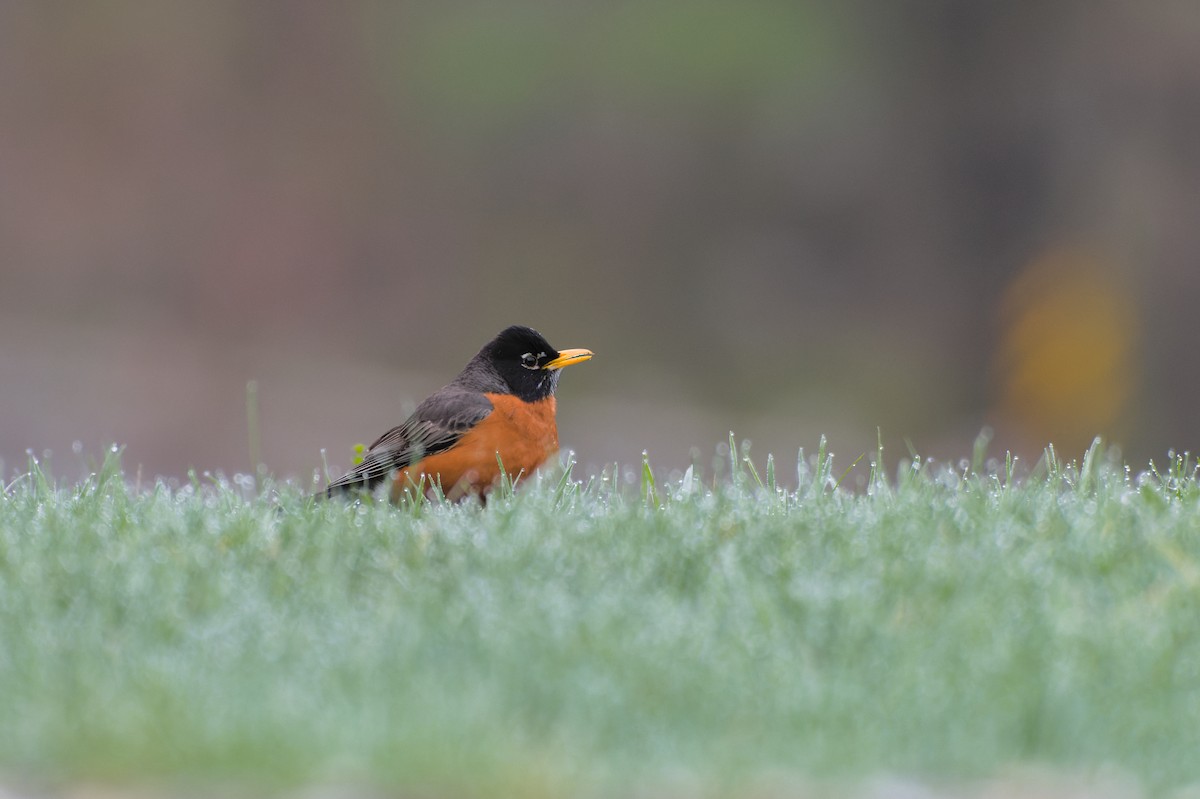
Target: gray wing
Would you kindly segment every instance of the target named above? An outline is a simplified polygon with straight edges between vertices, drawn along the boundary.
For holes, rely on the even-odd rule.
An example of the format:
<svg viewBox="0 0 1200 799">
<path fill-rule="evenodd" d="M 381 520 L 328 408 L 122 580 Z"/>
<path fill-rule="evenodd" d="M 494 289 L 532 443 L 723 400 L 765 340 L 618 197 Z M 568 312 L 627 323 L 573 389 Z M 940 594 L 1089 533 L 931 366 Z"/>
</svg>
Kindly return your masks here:
<svg viewBox="0 0 1200 799">
<path fill-rule="evenodd" d="M 369 490 L 396 470 L 414 464 L 422 458 L 450 448 L 467 432 L 493 411 L 493 405 L 485 396 L 479 393 L 447 387 L 437 392 L 421 403 L 411 417 L 403 423 L 385 433 L 370 446 L 362 461 L 346 474 L 329 484 L 324 493 L 328 497 L 357 488 Z"/>
</svg>

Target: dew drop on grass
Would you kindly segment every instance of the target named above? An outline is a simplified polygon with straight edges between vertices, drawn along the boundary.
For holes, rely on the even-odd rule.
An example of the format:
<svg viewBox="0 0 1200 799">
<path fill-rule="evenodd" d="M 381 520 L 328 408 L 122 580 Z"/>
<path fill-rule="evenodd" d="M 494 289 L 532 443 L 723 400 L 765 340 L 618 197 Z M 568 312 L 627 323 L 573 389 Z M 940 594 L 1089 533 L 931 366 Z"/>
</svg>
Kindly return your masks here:
<svg viewBox="0 0 1200 799">
<path fill-rule="evenodd" d="M 234 484 L 245 494 L 252 494 L 255 488 L 255 477 L 251 474 L 237 472 L 233 478 Z"/>
</svg>

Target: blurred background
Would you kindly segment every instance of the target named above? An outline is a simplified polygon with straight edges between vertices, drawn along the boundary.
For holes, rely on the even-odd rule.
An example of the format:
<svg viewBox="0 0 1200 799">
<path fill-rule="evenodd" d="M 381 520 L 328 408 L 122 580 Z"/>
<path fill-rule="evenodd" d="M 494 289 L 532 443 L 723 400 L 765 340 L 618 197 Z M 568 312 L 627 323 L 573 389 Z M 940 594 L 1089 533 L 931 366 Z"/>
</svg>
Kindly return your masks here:
<svg viewBox="0 0 1200 799">
<path fill-rule="evenodd" d="M 649 456 L 666 469 L 709 458 L 731 430 L 787 462 L 826 433 L 842 464 L 873 448 L 880 427 L 887 455 L 965 456 L 982 427 L 994 428 L 993 453 L 1010 448 L 1033 459 L 1050 440 L 1069 459 L 1102 433 L 1134 461 L 1199 446 L 1197 315 L 1200 286 L 1200 4 L 1065 0 L 1010 5 L 953 0 L 818 3 L 706 0 L 442 2 L 140 2 L 0 4 L 0 454 L 10 475 L 32 450 L 63 464 L 123 443 L 126 467 L 154 475 L 199 470 L 247 471 L 258 457 L 276 474 L 310 478 L 326 456 L 334 471 L 454 374 L 491 335 L 512 322 L 538 327 L 556 347 L 590 347 L 599 357 L 566 373 L 560 388 L 560 437 L 586 467 Z M 247 382 L 257 383 L 258 434 L 248 432 Z"/>
</svg>

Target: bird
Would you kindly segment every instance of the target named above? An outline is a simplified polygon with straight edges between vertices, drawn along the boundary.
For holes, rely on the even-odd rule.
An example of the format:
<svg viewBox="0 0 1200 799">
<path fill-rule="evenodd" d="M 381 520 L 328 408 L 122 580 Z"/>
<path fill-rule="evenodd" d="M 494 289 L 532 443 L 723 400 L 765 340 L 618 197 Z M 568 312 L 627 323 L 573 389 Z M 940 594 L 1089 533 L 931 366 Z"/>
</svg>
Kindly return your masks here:
<svg viewBox="0 0 1200 799">
<path fill-rule="evenodd" d="M 530 473 L 558 450 L 555 391 L 564 367 L 588 361 L 595 354 L 588 349 L 554 349 L 540 333 L 530 327 L 515 325 L 505 328 L 480 349 L 453 380 L 421 402 L 406 421 L 382 434 L 366 451 L 361 462 L 343 476 L 329 483 L 322 495 L 327 498 L 359 491 L 372 491 L 384 481 L 391 479 L 390 498 L 397 503 L 410 491 L 413 496 L 437 486 L 448 499 L 457 500 L 473 495 L 483 498 L 501 480 L 501 467 L 511 478 Z"/>
</svg>

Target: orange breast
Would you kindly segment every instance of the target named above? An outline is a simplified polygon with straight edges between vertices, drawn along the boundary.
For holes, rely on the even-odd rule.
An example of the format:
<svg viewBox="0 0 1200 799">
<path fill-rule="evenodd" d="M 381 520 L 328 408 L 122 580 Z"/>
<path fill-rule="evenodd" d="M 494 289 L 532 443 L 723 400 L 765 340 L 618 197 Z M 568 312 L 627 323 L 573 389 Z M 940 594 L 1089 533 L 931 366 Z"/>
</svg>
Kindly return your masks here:
<svg viewBox="0 0 1200 799">
<path fill-rule="evenodd" d="M 393 483 L 392 498 L 398 500 L 406 489 L 414 490 L 424 474 L 426 485 L 440 484 L 447 497 L 457 499 L 471 493 L 485 493 L 499 482 L 500 468 L 496 458 L 498 454 L 508 475 L 514 479 L 521 474 L 528 475 L 558 449 L 557 427 L 555 418 L 556 402 L 553 396 L 534 403 L 524 402 L 510 395 L 490 394 L 486 397 L 495 405 L 493 412 L 467 433 L 451 448 L 423 459 L 397 473 Z"/>
</svg>

